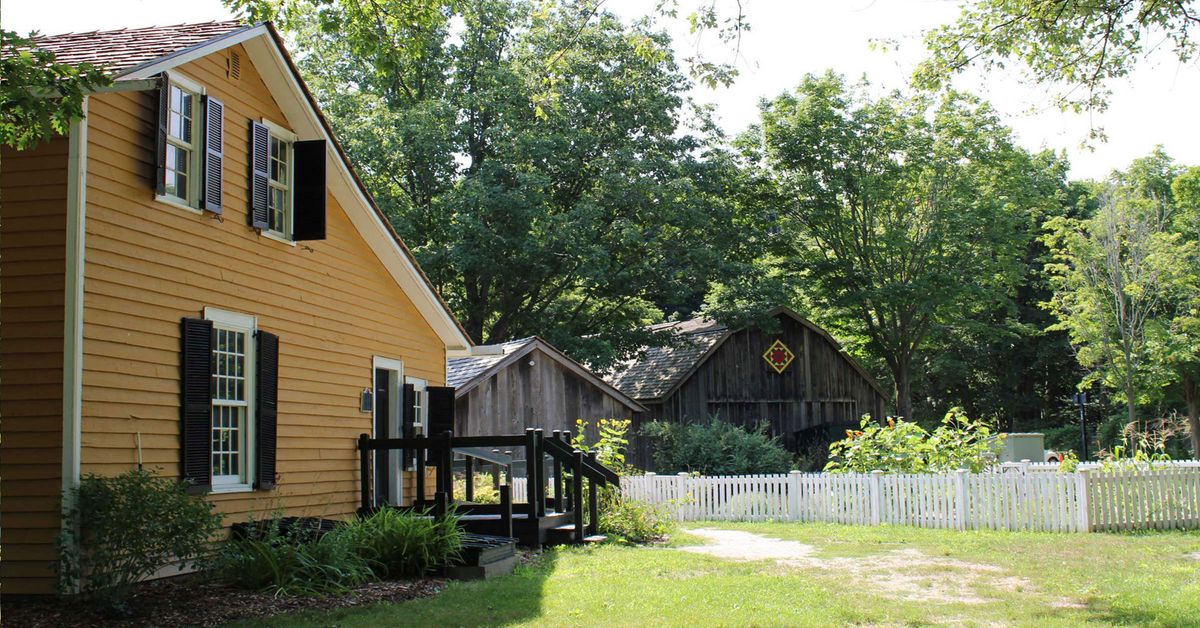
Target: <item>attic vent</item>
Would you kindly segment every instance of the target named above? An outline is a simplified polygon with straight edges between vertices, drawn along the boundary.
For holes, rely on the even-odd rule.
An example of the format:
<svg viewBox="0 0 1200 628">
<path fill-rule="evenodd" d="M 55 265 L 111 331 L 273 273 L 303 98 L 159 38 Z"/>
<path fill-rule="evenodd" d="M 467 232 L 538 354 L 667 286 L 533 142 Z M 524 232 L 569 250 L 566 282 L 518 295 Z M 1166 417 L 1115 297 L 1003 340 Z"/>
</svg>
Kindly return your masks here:
<svg viewBox="0 0 1200 628">
<path fill-rule="evenodd" d="M 234 80 L 240 79 L 240 55 L 236 52 L 231 52 L 227 61 L 227 77 Z"/>
</svg>

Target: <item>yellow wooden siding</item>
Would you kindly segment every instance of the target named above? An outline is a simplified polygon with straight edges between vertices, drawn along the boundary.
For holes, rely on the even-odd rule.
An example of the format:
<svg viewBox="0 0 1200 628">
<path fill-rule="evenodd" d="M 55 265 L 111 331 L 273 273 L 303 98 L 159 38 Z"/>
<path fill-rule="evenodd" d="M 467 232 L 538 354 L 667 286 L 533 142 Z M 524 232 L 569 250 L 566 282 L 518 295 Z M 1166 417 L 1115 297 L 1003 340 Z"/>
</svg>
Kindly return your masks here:
<svg viewBox="0 0 1200 628">
<path fill-rule="evenodd" d="M 225 77 L 226 52 L 213 54 L 177 69 L 225 103 L 224 221 L 153 200 L 154 92 L 107 94 L 93 97 L 89 106 L 89 152 L 82 459 L 84 473 L 116 474 L 136 463 L 136 433 L 141 433 L 143 462 L 173 477 L 178 474 L 180 318 L 201 315 L 205 306 L 258 316 L 259 328 L 280 336 L 279 404 L 277 469 L 281 485 L 274 491 L 211 496 L 230 523 L 282 507 L 294 515 L 347 516 L 358 506 L 357 436 L 372 429 L 371 414 L 358 412 L 360 390 L 372 387 L 372 356 L 403 360 L 407 374 L 443 383 L 446 361 L 442 343 L 357 232 L 332 195 L 328 199 L 327 239 L 291 246 L 256 234 L 246 223 L 249 120 L 287 121 L 239 46 L 242 62 L 240 80 Z"/>
<path fill-rule="evenodd" d="M 0 543 L 4 557 L 0 562 L 0 580 L 5 594 L 48 593 L 55 589 L 55 541 L 59 528 L 61 473 L 62 386 L 67 172 L 68 140 L 59 137 L 32 150 L 19 152 L 4 148 L 0 154 L 0 259 L 4 260 L 0 277 L 0 364 L 4 365 L 0 385 L 0 496 Z"/>
</svg>

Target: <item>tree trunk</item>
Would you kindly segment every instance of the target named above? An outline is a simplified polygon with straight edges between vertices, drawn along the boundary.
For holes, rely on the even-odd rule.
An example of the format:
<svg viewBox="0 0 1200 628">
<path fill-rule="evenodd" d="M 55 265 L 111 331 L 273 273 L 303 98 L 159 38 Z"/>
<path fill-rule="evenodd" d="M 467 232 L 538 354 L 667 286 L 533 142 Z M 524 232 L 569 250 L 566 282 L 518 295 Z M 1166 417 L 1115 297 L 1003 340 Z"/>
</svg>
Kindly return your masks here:
<svg viewBox="0 0 1200 628">
<path fill-rule="evenodd" d="M 1200 459 L 1200 379 L 1194 376 L 1185 376 L 1182 381 L 1184 392 L 1193 459 Z"/>
<path fill-rule="evenodd" d="M 913 421 L 912 413 L 910 361 L 906 358 L 898 358 L 893 369 L 893 374 L 895 382 L 895 405 L 899 416 L 905 420 Z"/>
</svg>

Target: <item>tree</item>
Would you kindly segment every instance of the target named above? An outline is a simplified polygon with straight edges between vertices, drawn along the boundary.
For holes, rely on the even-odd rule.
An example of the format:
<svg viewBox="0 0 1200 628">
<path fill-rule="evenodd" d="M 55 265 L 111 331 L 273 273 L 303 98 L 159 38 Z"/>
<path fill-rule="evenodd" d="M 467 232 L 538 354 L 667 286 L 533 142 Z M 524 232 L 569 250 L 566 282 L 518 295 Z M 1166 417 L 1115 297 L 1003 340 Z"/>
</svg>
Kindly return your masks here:
<svg viewBox="0 0 1200 628">
<path fill-rule="evenodd" d="M 689 82 L 674 64 L 666 37 L 641 25 L 628 26 L 587 4 L 540 5 L 495 0 L 451 5 L 407 21 L 399 11 L 406 3 L 338 4 L 298 10 L 286 23 L 303 47 L 299 65 L 376 198 L 475 341 L 493 343 L 536 333 L 599 368 L 628 354 L 650 339 L 640 327 L 661 317 L 660 305 L 690 301 L 723 275 L 728 252 L 738 245 L 731 188 L 738 183 L 736 163 L 715 145 L 702 117 L 697 130 L 681 126 Z M 546 59 L 552 59 L 553 102 L 539 102 L 547 75 Z M 391 41 L 402 42 L 407 52 L 398 55 Z"/>
<path fill-rule="evenodd" d="M 110 78 L 99 69 L 89 64 L 72 65 L 58 62 L 53 53 L 35 48 L 32 38 L 36 33 L 24 38 L 13 31 L 0 30 L 0 128 L 0 143 L 19 150 L 28 149 L 56 134 L 66 134 L 71 121 L 83 116 L 82 105 L 85 93 L 110 83 Z"/>
<path fill-rule="evenodd" d="M 1178 295 L 1186 293 L 1189 282 L 1195 277 L 1194 255 L 1185 239 L 1173 229 L 1176 218 L 1170 185 L 1178 170 L 1160 149 L 1150 156 L 1136 161 L 1126 173 L 1116 173 L 1100 194 L 1100 206 L 1095 216 L 1087 220 L 1056 218 L 1047 223 L 1047 241 L 1056 259 L 1050 267 L 1056 292 L 1047 305 L 1060 321 L 1052 327 L 1066 330 L 1077 348 L 1079 363 L 1093 370 L 1083 384 L 1098 381 L 1120 392 L 1125 404 L 1128 423 L 1138 420 L 1137 403 L 1159 397 L 1173 377 L 1166 355 L 1179 344 L 1172 340 L 1171 321 L 1178 306 Z"/>
<path fill-rule="evenodd" d="M 1172 320 L 1168 324 L 1168 342 L 1165 348 L 1166 361 L 1177 377 L 1178 386 L 1185 404 L 1190 432 L 1193 457 L 1200 457 L 1200 167 L 1192 167 L 1178 175 L 1171 184 L 1171 191 L 1177 206 L 1174 229 L 1180 234 L 1191 257 L 1190 269 L 1177 286 L 1176 299 Z"/>
<path fill-rule="evenodd" d="M 892 93 L 874 100 L 864 94 L 865 87 L 848 88 L 841 77 L 831 74 L 806 77 L 794 95 L 785 94 L 763 105 L 761 134 L 769 169 L 787 200 L 783 207 L 785 230 L 791 237 L 787 262 L 794 270 L 794 282 L 815 315 L 838 333 L 862 337 L 865 350 L 882 358 L 895 383 L 896 407 L 902 416 L 911 417 L 913 373 L 934 329 L 1006 302 L 1021 273 L 1020 222 L 1026 219 L 1029 155 L 1012 145 L 1010 134 L 986 105 L 966 95 L 950 94 L 940 102 Z"/>
<path fill-rule="evenodd" d="M 1194 30 L 1200 25 L 1200 9 L 1193 0 L 1166 2 L 1155 0 L 975 0 L 965 5 L 957 22 L 934 29 L 925 35 L 930 57 L 916 70 L 916 83 L 929 87 L 941 87 L 955 74 L 976 63 L 988 70 L 1003 68 L 1012 60 L 1024 65 L 1036 82 L 1061 86 L 1055 100 L 1063 109 L 1101 111 L 1107 107 L 1111 80 L 1127 77 L 1138 62 L 1160 45 L 1167 44 L 1182 64 L 1195 58 Z"/>
</svg>

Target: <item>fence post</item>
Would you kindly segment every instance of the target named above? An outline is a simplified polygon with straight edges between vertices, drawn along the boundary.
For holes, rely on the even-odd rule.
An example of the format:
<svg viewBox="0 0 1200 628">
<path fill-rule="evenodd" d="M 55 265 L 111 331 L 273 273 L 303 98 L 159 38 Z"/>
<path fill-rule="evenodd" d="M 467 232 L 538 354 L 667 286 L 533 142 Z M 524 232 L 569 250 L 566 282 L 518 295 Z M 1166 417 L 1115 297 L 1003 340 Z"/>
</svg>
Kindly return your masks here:
<svg viewBox="0 0 1200 628">
<path fill-rule="evenodd" d="M 796 521 L 800 520 L 801 494 L 801 480 L 802 472 L 798 470 L 793 470 L 789 472 L 788 492 L 789 490 L 789 520 Z"/>
<path fill-rule="evenodd" d="M 1090 470 L 1084 469 L 1078 469 L 1076 473 L 1076 487 L 1078 518 L 1078 524 L 1081 532 L 1091 532 L 1090 509 L 1090 488 L 1089 484 L 1090 478 Z"/>
<path fill-rule="evenodd" d="M 689 475 L 687 472 L 679 472 L 676 476 L 676 499 L 678 506 L 678 517 L 681 521 L 686 519 L 685 514 L 687 490 L 686 486 Z"/>
<path fill-rule="evenodd" d="M 869 481 L 870 517 L 870 524 L 874 526 L 879 525 L 881 520 L 882 488 L 882 478 L 883 472 L 880 470 L 874 470 L 870 472 Z"/>
<path fill-rule="evenodd" d="M 958 469 L 955 478 L 955 493 L 956 523 L 957 529 L 962 530 L 968 529 L 970 525 L 970 517 L 968 499 L 968 483 L 969 471 L 965 469 Z"/>
</svg>

